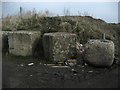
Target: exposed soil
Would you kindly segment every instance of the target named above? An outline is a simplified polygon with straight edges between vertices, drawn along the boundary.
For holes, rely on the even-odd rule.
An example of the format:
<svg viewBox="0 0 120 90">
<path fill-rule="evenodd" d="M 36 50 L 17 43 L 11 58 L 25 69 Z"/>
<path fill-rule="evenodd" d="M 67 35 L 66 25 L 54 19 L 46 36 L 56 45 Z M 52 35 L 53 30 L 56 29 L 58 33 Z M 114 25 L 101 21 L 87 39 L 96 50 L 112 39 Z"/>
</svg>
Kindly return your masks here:
<svg viewBox="0 0 120 90">
<path fill-rule="evenodd" d="M 104 76 L 104 74 L 108 73 L 117 68 L 118 68 L 119 64 L 120 63 L 114 63 L 114 65 L 112 67 L 108 68 L 99 68 L 86 65 L 79 65 L 71 67 L 66 67 L 62 68 L 58 67 L 51 67 L 51 65 L 47 65 L 45 64 L 46 62 L 42 60 L 39 60 L 31 58 L 12 57 L 9 56 L 3 56 L 2 64 L 3 66 L 3 76 L 2 74 L 3 78 L 3 88 L 77 88 L 81 88 L 80 84 L 86 82 L 84 81 L 95 79 L 96 77 L 100 77 Z M 34 63 L 34 64 L 30 66 L 28 64 L 30 63 Z M 85 84 L 84 85 L 85 87 Z"/>
</svg>

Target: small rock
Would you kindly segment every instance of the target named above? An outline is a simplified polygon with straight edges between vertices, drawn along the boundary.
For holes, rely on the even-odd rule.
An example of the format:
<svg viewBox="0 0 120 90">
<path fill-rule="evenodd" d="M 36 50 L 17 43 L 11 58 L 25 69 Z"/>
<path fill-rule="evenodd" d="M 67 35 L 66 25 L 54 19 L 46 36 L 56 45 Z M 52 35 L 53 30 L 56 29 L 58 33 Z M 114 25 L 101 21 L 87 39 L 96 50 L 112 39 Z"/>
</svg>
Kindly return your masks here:
<svg viewBox="0 0 120 90">
<path fill-rule="evenodd" d="M 57 68 L 69 68 L 69 66 L 52 66 L 50 67 Z"/>
<path fill-rule="evenodd" d="M 34 75 L 29 75 L 32 76 Z"/>
<path fill-rule="evenodd" d="M 89 64 L 85 63 L 85 67 L 86 66 Z"/>
<path fill-rule="evenodd" d="M 85 67 L 83 66 L 82 66 L 83 68 Z"/>
<path fill-rule="evenodd" d="M 31 66 L 35 63 L 29 63 L 28 66 Z"/>
<path fill-rule="evenodd" d="M 48 66 L 52 66 L 56 64 L 54 64 L 45 64 Z"/>
<path fill-rule="evenodd" d="M 83 72 L 85 71 L 83 70 L 82 70 Z"/>
<path fill-rule="evenodd" d="M 94 71 L 87 71 L 91 73 Z"/>
<path fill-rule="evenodd" d="M 76 76 L 78 74 L 73 74 Z"/>
<path fill-rule="evenodd" d="M 78 72 L 74 69 L 72 69 L 72 72 L 75 74 Z"/>
<path fill-rule="evenodd" d="M 58 65 L 62 66 L 63 64 L 64 66 L 64 62 L 58 62 Z"/>
<path fill-rule="evenodd" d="M 65 63 L 66 65 L 73 66 L 77 65 L 77 63 L 76 59 L 68 59 Z"/>
<path fill-rule="evenodd" d="M 21 64 L 19 65 L 23 67 L 25 65 Z"/>
<path fill-rule="evenodd" d="M 19 67 L 21 65 L 16 65 Z"/>
</svg>

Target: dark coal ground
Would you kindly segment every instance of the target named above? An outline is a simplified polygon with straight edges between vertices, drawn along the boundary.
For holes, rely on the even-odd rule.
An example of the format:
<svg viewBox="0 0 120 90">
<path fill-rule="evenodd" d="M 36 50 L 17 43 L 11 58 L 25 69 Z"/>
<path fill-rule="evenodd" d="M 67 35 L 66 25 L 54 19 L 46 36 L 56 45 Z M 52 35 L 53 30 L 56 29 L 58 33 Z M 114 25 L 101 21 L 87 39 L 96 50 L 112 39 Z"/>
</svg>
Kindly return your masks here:
<svg viewBox="0 0 120 90">
<path fill-rule="evenodd" d="M 46 63 L 44 60 L 39 60 L 31 58 L 13 57 L 9 56 L 3 56 L 2 63 L 2 88 L 86 88 L 90 87 L 92 88 L 96 87 L 101 88 L 114 88 L 118 87 L 117 85 L 118 81 L 115 81 L 115 79 L 117 80 L 118 79 L 118 75 L 117 70 L 120 65 L 119 62 L 115 62 L 110 68 L 100 68 L 94 67 L 87 65 L 79 65 L 67 68 L 54 68 L 50 66 L 46 65 L 43 64 Z M 35 63 L 31 66 L 28 66 L 29 63 Z M 110 76 L 111 71 L 113 74 L 112 73 L 113 80 Z M 97 84 L 96 82 L 97 78 L 100 82 Z M 108 84 L 113 81 L 112 85 Z M 72 70 L 73 68 L 75 71 L 74 73 Z M 106 76 L 105 79 L 103 77 L 105 76 L 106 73 Z M 117 73 L 117 74 L 114 74 L 113 71 L 116 73 Z M 106 78 L 106 84 L 104 80 L 105 80 Z M 92 80 L 94 81 L 91 81 Z"/>
</svg>

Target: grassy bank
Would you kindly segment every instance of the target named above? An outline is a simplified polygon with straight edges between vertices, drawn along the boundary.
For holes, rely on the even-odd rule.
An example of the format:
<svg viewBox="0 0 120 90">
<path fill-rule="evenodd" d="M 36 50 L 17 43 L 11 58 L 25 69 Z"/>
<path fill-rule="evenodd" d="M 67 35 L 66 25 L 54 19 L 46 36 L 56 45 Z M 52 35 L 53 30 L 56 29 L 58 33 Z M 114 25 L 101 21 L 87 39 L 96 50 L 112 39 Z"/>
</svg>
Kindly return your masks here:
<svg viewBox="0 0 120 90">
<path fill-rule="evenodd" d="M 100 19 L 96 19 L 90 16 L 58 16 L 52 17 L 48 16 L 45 14 L 39 14 L 27 12 L 26 14 L 22 15 L 22 16 L 18 14 L 19 15 L 8 16 L 10 17 L 3 18 L 3 23 L 2 30 L 7 31 L 25 30 L 40 31 L 43 33 L 41 34 L 52 32 L 67 32 L 76 33 L 79 42 L 84 44 L 85 43 L 90 39 L 102 39 L 102 36 L 104 32 L 106 35 L 106 39 L 111 40 L 115 43 L 116 47 L 116 55 L 118 55 L 118 47 L 119 41 L 118 43 L 118 38 L 120 35 L 120 24 L 107 23 L 104 21 Z"/>
</svg>

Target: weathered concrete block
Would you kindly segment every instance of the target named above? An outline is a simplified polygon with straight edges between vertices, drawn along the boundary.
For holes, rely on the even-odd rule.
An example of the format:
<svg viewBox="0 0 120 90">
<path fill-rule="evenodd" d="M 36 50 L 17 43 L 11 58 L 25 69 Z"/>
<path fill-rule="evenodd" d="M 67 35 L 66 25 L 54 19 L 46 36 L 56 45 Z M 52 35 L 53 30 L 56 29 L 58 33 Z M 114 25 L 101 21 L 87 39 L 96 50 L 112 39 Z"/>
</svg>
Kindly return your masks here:
<svg viewBox="0 0 120 90">
<path fill-rule="evenodd" d="M 47 60 L 60 61 L 65 61 L 67 59 L 76 57 L 76 34 L 70 33 L 61 32 L 57 32 L 55 33 L 45 33 L 43 37 L 43 45 L 44 55 Z"/>
<path fill-rule="evenodd" d="M 112 41 L 106 40 L 105 41 L 101 40 L 90 40 L 86 43 L 85 48 L 84 55 L 84 59 L 87 63 L 92 65 L 95 66 L 107 67 L 112 65 L 114 58 L 114 43 Z"/>
<path fill-rule="evenodd" d="M 9 49 L 9 53 L 14 55 L 23 56 L 29 56 L 33 55 L 34 51 L 35 48 L 39 40 L 41 33 L 38 31 L 16 31 L 12 33 L 9 33 L 8 35 Z"/>
<path fill-rule="evenodd" d="M 5 54 L 9 52 L 8 37 L 8 33 L 10 33 L 10 31 L 0 31 L 0 36 L 2 37 L 0 37 L 2 40 L 1 44 L 2 48 L 2 53 Z"/>
</svg>

